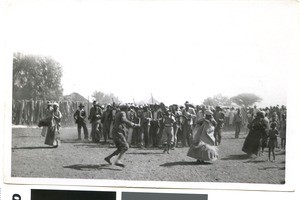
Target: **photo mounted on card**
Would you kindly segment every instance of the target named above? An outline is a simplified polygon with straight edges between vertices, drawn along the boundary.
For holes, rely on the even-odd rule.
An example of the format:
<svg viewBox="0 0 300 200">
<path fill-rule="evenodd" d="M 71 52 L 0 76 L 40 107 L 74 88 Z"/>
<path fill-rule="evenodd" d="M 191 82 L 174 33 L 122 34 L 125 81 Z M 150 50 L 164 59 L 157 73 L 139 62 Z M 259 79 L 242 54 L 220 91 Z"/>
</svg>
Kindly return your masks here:
<svg viewBox="0 0 300 200">
<path fill-rule="evenodd" d="M 292 86 L 296 85 L 297 45 L 299 26 L 296 1 L 227 1 L 125 1 L 119 2 L 99 1 L 65 1 L 55 2 L 45 1 L 6 1 L 7 34 L 5 111 L 4 172 L 5 183 L 20 184 L 40 184 L 124 187 L 259 190 L 294 191 L 294 157 L 296 115 L 292 109 L 296 98 Z"/>
<path fill-rule="evenodd" d="M 122 200 L 145 199 L 143 200 L 166 200 L 164 199 L 180 200 L 184 199 L 187 200 L 206 200 L 208 199 L 208 195 L 206 194 L 193 194 L 175 193 L 166 193 L 142 192 L 138 191 L 140 192 L 122 192 Z"/>
<path fill-rule="evenodd" d="M 31 189 L 31 200 L 42 200 L 40 199 L 49 200 L 54 200 L 52 199 L 61 200 L 69 199 L 84 200 L 111 200 L 116 200 L 116 192 L 97 191 L 93 191 L 73 190 L 59 190 L 39 189 Z"/>
</svg>

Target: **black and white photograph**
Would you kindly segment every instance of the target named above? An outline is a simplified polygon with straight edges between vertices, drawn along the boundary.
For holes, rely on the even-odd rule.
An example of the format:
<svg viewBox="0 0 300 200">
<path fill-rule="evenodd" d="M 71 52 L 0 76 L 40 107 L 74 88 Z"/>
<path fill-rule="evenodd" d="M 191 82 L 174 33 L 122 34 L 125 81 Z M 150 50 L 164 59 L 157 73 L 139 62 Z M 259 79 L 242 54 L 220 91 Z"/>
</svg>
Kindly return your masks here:
<svg viewBox="0 0 300 200">
<path fill-rule="evenodd" d="M 7 183 L 50 183 L 115 186 L 136 186 L 197 188 L 201 187 L 220 188 L 265 189 L 271 187 L 281 190 L 292 184 L 289 164 L 294 163 L 289 154 L 293 156 L 294 135 L 299 131 L 289 124 L 296 122 L 290 116 L 295 115 L 293 93 L 290 86 L 294 84 L 298 61 L 298 45 L 299 23 L 298 2 L 290 0 L 246 1 L 121 1 L 66 0 L 62 1 L 38 0 L 6 0 L 5 7 L 7 38 L 5 44 L 10 51 L 5 69 L 7 75 L 6 98 L 6 120 L 9 124 L 5 133 L 5 179 Z"/>
</svg>

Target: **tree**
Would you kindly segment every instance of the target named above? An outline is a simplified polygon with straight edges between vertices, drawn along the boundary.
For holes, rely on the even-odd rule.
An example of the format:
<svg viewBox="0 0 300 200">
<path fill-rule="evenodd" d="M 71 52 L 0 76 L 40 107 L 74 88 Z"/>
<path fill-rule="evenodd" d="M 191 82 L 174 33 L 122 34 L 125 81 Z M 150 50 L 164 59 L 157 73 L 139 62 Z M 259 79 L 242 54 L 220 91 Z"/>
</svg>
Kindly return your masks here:
<svg viewBox="0 0 300 200">
<path fill-rule="evenodd" d="M 230 106 L 231 104 L 231 100 L 227 97 L 222 95 L 222 94 L 219 94 L 215 95 L 216 96 L 206 98 L 203 102 L 203 104 L 208 106 L 212 106 L 214 107 L 218 105 L 221 106 Z"/>
<path fill-rule="evenodd" d="M 13 99 L 20 99 L 49 100 L 58 100 L 62 97 L 63 89 L 61 84 L 62 70 L 61 64 L 49 57 L 33 55 L 26 55 L 19 53 L 14 53 L 13 64 Z"/>
<path fill-rule="evenodd" d="M 112 93 L 106 94 L 100 91 L 94 91 L 92 95 L 93 98 L 97 100 L 100 104 L 108 104 L 108 103 L 112 104 L 113 102 L 118 103 L 120 103 L 120 100 L 113 94 Z"/>
<path fill-rule="evenodd" d="M 230 98 L 232 102 L 233 102 L 240 106 L 247 106 L 245 107 L 251 106 L 256 103 L 260 102 L 262 99 L 258 96 L 254 94 L 250 93 L 242 93 Z"/>
</svg>

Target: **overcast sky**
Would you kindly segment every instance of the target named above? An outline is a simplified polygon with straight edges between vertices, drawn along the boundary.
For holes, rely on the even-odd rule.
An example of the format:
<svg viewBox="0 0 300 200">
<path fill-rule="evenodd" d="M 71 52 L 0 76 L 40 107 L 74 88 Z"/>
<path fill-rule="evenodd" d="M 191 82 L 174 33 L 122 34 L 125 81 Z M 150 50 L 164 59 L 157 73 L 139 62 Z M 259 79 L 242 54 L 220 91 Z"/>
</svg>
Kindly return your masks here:
<svg viewBox="0 0 300 200">
<path fill-rule="evenodd" d="M 76 91 L 86 97 L 91 95 L 93 91 L 98 90 L 108 93 L 113 93 L 125 102 L 132 102 L 133 98 L 137 101 L 150 98 L 152 93 L 155 98 L 168 104 L 175 103 L 182 104 L 187 100 L 194 103 L 202 103 L 203 99 L 220 93 L 229 97 L 245 92 L 254 93 L 263 98 L 261 105 L 267 105 L 286 104 L 287 94 L 288 74 L 292 73 L 297 63 L 297 37 L 299 33 L 297 17 L 297 2 L 293 0 L 243 1 L 130 1 L 21 1 L 15 0 L 6 2 L 7 25 L 9 33 L 6 43 L 13 51 L 49 55 L 62 64 L 63 68 L 63 75 L 62 82 L 65 95 Z"/>
</svg>

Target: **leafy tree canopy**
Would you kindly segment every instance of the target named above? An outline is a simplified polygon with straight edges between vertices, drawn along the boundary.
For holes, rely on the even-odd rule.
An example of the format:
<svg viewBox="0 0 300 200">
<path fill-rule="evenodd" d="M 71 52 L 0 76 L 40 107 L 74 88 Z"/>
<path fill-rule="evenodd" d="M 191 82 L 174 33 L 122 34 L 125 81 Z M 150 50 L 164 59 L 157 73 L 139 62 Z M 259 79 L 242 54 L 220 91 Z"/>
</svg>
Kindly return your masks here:
<svg viewBox="0 0 300 200">
<path fill-rule="evenodd" d="M 62 70 L 61 64 L 49 57 L 34 55 L 26 55 L 19 53 L 14 53 L 13 62 L 13 99 L 20 99 L 49 100 L 58 100 L 62 97 L 63 89 L 61 84 Z"/>
<path fill-rule="evenodd" d="M 206 98 L 203 102 L 203 104 L 208 106 L 212 106 L 214 107 L 218 105 L 221 106 L 230 106 L 232 102 L 228 97 L 222 95 L 222 94 L 219 94 L 215 95 L 216 96 Z"/>
<path fill-rule="evenodd" d="M 256 103 L 260 102 L 262 99 L 258 96 L 254 94 L 250 93 L 242 93 L 230 98 L 230 100 L 240 106 L 247 106 L 245 107 L 251 106 Z"/>
<path fill-rule="evenodd" d="M 92 97 L 96 100 L 101 104 L 108 104 L 108 103 L 112 104 L 113 102 L 116 103 L 120 103 L 120 100 L 113 94 L 112 93 L 106 94 L 100 91 L 94 91 L 92 95 Z"/>
</svg>

